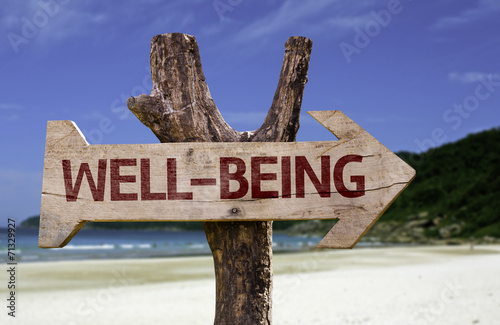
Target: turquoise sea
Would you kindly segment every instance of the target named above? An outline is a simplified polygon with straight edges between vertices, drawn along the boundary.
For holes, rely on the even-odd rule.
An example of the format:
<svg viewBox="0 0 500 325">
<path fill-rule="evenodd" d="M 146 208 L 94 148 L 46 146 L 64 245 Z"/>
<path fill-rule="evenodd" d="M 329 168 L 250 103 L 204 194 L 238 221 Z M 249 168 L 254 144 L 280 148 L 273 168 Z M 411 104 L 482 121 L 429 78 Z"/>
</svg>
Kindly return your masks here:
<svg viewBox="0 0 500 325">
<path fill-rule="evenodd" d="M 16 262 L 34 262 L 49 261 L 95 259 L 138 258 L 199 255 L 210 255 L 210 250 L 203 231 L 157 231 L 135 230 L 108 230 L 82 229 L 64 248 L 42 249 L 37 246 L 38 238 L 38 229 L 30 228 L 16 228 Z M 273 246 L 274 252 L 296 251 L 312 249 L 321 241 L 321 237 L 299 237 L 282 234 L 273 234 Z M 7 229 L 0 227 L 0 261 L 7 262 Z"/>
</svg>

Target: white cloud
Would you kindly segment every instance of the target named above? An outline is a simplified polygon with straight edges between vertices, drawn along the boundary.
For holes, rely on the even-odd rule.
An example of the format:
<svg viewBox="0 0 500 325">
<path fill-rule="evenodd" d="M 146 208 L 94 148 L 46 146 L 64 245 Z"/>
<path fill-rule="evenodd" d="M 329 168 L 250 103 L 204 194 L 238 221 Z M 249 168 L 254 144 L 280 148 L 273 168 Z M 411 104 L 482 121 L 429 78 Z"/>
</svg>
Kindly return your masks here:
<svg viewBox="0 0 500 325">
<path fill-rule="evenodd" d="M 313 38 L 317 33 L 331 40 L 337 41 L 350 34 L 354 33 L 353 27 L 360 26 L 373 19 L 370 12 L 387 6 L 387 0 L 356 1 L 344 0 L 319 0 L 315 1 L 293 0 L 285 0 L 273 6 L 266 2 L 266 10 L 256 15 L 252 13 L 246 17 L 246 21 L 236 20 L 226 21 L 211 29 L 211 35 L 224 32 L 227 36 L 217 46 L 222 47 L 240 48 L 240 56 L 250 57 L 262 52 L 277 35 L 298 35 Z M 254 7 L 264 7 L 264 3 L 256 2 Z M 232 34 L 229 38 L 227 34 L 228 31 Z"/>
<path fill-rule="evenodd" d="M 500 79 L 500 74 L 494 73 L 471 72 L 460 73 L 458 72 L 452 72 L 448 74 L 448 76 L 449 80 L 457 82 L 468 83 L 473 83 L 478 82 L 482 80 L 488 79 L 491 77 L 493 79 Z"/>
<path fill-rule="evenodd" d="M 0 103 L 0 110 L 18 110 L 22 109 L 22 106 L 18 105 L 19 104 L 5 103 Z"/>
<path fill-rule="evenodd" d="M 334 0 L 307 1 L 303 0 L 289 0 L 272 2 L 258 1 L 244 4 L 253 7 L 248 9 L 242 5 L 234 8 L 242 12 L 233 16 L 229 15 L 222 22 L 217 19 L 217 14 L 213 6 L 213 0 L 182 0 L 168 1 L 150 0 L 143 2 L 124 0 L 118 5 L 105 1 L 90 0 L 88 1 L 70 1 L 59 8 L 57 12 L 49 18 L 48 22 L 38 29 L 35 36 L 28 39 L 29 43 L 49 53 L 54 44 L 77 37 L 91 38 L 93 42 L 104 42 L 115 37 L 124 28 L 134 33 L 140 33 L 140 37 L 162 33 L 172 30 L 188 30 L 192 33 L 197 30 L 202 34 L 212 37 L 225 33 L 224 39 L 218 44 L 224 46 L 240 46 L 245 43 L 252 44 L 252 48 L 247 48 L 243 51 L 253 52 L 261 50 L 274 35 L 285 32 L 294 34 L 296 30 L 305 36 L 317 34 L 327 34 L 329 38 L 340 38 L 353 31 L 352 27 L 366 23 L 371 18 L 370 11 L 387 5 L 387 0 L 368 1 Z M 10 0 L 0 14 L 0 29 L 22 36 L 22 28 L 26 19 L 32 22 L 35 14 L 43 11 L 39 4 L 40 0 L 27 0 L 22 2 Z M 23 42 L 12 46 L 16 53 L 27 45 Z M 249 10 L 244 15 L 242 10 Z M 57 0 L 41 0 L 51 2 Z"/>
<path fill-rule="evenodd" d="M 11 121 L 18 120 L 20 117 L 19 111 L 22 110 L 22 106 L 18 105 L 19 104 L 7 103 L 0 103 L 0 120 L 7 121 Z"/>
<path fill-rule="evenodd" d="M 482 20 L 489 16 L 498 18 L 498 13 L 500 10 L 500 1 L 496 0 L 480 0 L 477 4 L 475 8 L 469 9 L 462 12 L 456 15 L 443 17 L 438 20 L 433 24 L 432 29 L 437 30 L 448 29 Z"/>
<path fill-rule="evenodd" d="M 263 18 L 256 20 L 241 31 L 240 34 L 247 41 L 260 38 L 272 33 L 278 32 L 287 27 L 320 12 L 334 1 L 328 0 L 321 0 L 312 4 L 306 1 L 289 0 L 284 2 L 282 6 L 278 10 L 271 12 Z"/>
<path fill-rule="evenodd" d="M 24 1 L 7 1 L 2 7 L 0 14 L 0 30 L 4 30 L 6 34 L 14 34 L 28 41 L 34 43 L 43 48 L 49 47 L 55 42 L 59 42 L 78 36 L 87 36 L 96 39 L 106 37 L 112 37 L 121 28 L 142 24 L 145 29 L 157 25 L 181 28 L 194 24 L 196 20 L 193 14 L 193 7 L 204 2 L 208 4 L 208 0 L 180 0 L 164 2 L 153 0 L 139 2 L 130 0 L 120 2 L 118 6 L 114 2 L 100 1 L 70 1 L 64 4 L 59 4 L 54 0 L 28 0 Z M 48 3 L 49 7 L 39 4 Z"/>
<path fill-rule="evenodd" d="M 363 23 L 370 19 L 369 10 L 376 8 L 377 2 L 354 2 L 343 0 L 321 0 L 317 1 L 287 0 L 277 9 L 270 12 L 262 18 L 256 20 L 247 26 L 238 33 L 238 38 L 247 41 L 266 37 L 274 33 L 277 33 L 285 29 L 300 25 L 303 32 L 315 32 L 319 31 L 333 33 L 338 33 L 342 34 L 354 27 Z M 340 30 L 330 30 L 326 31 L 324 27 L 333 27 L 340 28 Z"/>
</svg>

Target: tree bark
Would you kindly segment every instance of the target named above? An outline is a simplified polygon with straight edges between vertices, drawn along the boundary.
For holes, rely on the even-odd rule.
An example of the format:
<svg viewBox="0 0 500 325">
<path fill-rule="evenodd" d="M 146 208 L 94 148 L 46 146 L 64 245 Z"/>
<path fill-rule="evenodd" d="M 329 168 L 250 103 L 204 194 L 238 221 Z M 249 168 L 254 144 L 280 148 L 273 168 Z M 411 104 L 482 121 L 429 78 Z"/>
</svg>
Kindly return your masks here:
<svg viewBox="0 0 500 325">
<path fill-rule="evenodd" d="M 153 85 L 152 94 L 129 98 L 127 103 L 130 110 L 163 142 L 235 142 L 239 141 L 260 142 L 279 142 L 294 141 L 299 127 L 299 120 L 302 97 L 307 78 L 307 74 L 312 45 L 309 39 L 302 37 L 290 37 L 285 44 L 285 53 L 278 85 L 270 108 L 262 126 L 253 132 L 237 132 L 224 121 L 211 96 L 203 72 L 197 42 L 193 36 L 179 33 L 157 35 L 152 39 L 151 52 L 151 68 Z M 213 254 L 216 279 L 216 325 L 263 324 L 272 325 L 272 221 L 259 221 L 257 222 L 203 222 L 208 243 Z"/>
</svg>

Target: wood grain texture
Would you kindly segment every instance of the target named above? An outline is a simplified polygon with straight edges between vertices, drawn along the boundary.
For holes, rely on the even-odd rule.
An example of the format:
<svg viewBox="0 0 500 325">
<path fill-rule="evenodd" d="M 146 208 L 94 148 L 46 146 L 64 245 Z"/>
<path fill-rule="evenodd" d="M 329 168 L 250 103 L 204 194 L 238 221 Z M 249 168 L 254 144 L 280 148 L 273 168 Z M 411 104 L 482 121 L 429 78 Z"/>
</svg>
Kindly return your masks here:
<svg viewBox="0 0 500 325">
<path fill-rule="evenodd" d="M 153 88 L 150 96 L 142 95 L 128 100 L 128 106 L 141 121 L 153 131 L 162 142 L 204 141 L 208 142 L 285 141 L 294 141 L 299 125 L 300 110 L 312 46 L 312 41 L 304 37 L 290 37 L 285 44 L 285 53 L 277 89 L 269 112 L 261 128 L 253 132 L 237 132 L 224 121 L 210 94 L 204 77 L 198 48 L 195 38 L 190 35 L 176 33 L 154 36 L 151 45 L 151 61 Z M 270 325 L 272 321 L 271 291 L 272 287 L 272 222 L 265 221 L 253 224 L 246 222 L 203 223 L 208 242 L 214 256 L 217 292 L 215 324 L 259 324 Z M 235 266 L 234 258 L 248 266 L 244 270 Z M 246 286 L 241 285 L 243 280 L 252 288 L 261 288 L 258 290 L 247 290 Z M 243 300 L 247 302 L 243 307 L 239 302 Z M 236 285 L 235 290 L 228 290 Z M 224 252 L 221 256 L 218 252 Z"/>
<path fill-rule="evenodd" d="M 46 227 L 47 219 L 65 220 L 67 235 L 75 235 L 75 230 L 87 221 L 242 221 L 277 220 L 340 219 L 319 245 L 320 247 L 341 248 L 352 248 L 389 205 L 415 176 L 415 171 L 340 111 L 318 111 L 309 113 L 338 137 L 339 141 L 299 142 L 278 143 L 274 142 L 228 142 L 115 145 L 88 145 L 75 124 L 70 121 L 50 121 L 48 125 L 42 201 L 42 229 L 55 227 Z M 88 163 L 93 179 L 97 183 L 99 159 L 107 161 L 103 201 L 96 201 L 86 177 L 82 177 L 82 183 L 76 201 L 68 202 L 62 164 L 63 159 L 71 161 L 72 187 L 83 163 Z M 221 198 L 221 157 L 237 158 L 243 162 L 246 169 L 240 178 L 249 184 L 245 195 L 236 199 Z M 350 162 L 343 170 L 343 183 L 353 192 L 357 185 L 351 180 L 351 176 L 363 176 L 365 184 L 364 195 L 354 198 L 342 196 L 334 181 L 334 166 L 343 156 L 354 155 L 363 157 L 361 162 Z M 120 177 L 132 177 L 134 181 L 120 183 L 120 193 L 136 194 L 137 199 L 132 201 L 112 200 L 110 161 L 117 159 L 134 160 L 134 166 L 120 166 Z M 329 159 L 328 171 L 329 197 L 322 197 L 308 175 L 297 173 L 296 157 L 304 157 L 310 165 L 317 178 L 322 178 L 322 156 Z M 260 174 L 272 175 L 275 179 L 259 181 L 258 188 L 263 191 L 276 192 L 278 196 L 267 198 L 254 198 L 252 160 L 256 157 L 275 157 L 275 163 L 259 165 Z M 145 170 L 141 163 L 146 158 L 148 162 L 147 171 L 149 176 L 148 193 L 164 193 L 164 199 L 141 199 L 143 175 L 140 170 Z M 57 247 L 69 241 L 60 231 L 56 237 L 41 231 L 40 245 L 50 247 Z M 283 197 L 283 156 L 289 159 L 290 197 Z M 192 199 L 171 199 L 167 189 L 169 183 L 175 183 L 177 193 L 191 193 Z M 176 175 L 175 182 L 168 178 L 168 160 L 175 159 Z M 297 194 L 298 182 L 304 179 L 304 192 L 301 196 Z M 193 180 L 210 180 L 209 185 L 191 185 Z M 230 181 L 233 192 L 240 187 L 237 181 Z"/>
<path fill-rule="evenodd" d="M 279 81 L 270 109 L 262 126 L 255 131 L 237 132 L 224 121 L 211 96 L 202 69 L 198 46 L 194 36 L 176 33 L 154 36 L 151 46 L 152 93 L 127 99 L 129 108 L 164 144 L 89 146 L 72 121 L 52 121 L 48 123 L 39 243 L 39 247 L 62 247 L 89 221 L 203 221 L 207 239 L 213 254 L 216 278 L 216 324 L 272 324 L 272 220 L 340 219 L 318 247 L 352 248 L 414 176 L 414 171 L 339 111 L 309 113 L 339 137 L 340 141 L 294 143 L 299 124 L 300 109 L 313 42 L 303 37 L 292 37 L 287 40 Z M 331 185 L 326 198 L 324 188 L 319 194 L 317 187 L 305 175 L 303 194 L 296 193 L 298 180 L 291 177 L 289 189 L 279 186 L 293 169 L 298 154 L 305 157 L 317 175 L 326 155 L 332 164 L 349 154 L 362 156 L 362 164 L 349 164 L 342 181 L 349 185 L 353 175 L 365 175 L 366 189 L 362 197 L 350 198 L 342 195 Z M 238 199 L 221 199 L 220 157 L 238 157 L 249 170 L 242 175 L 253 183 L 251 167 L 253 157 L 273 157 L 283 165 L 289 158 L 290 170 L 280 168 L 279 163 L 261 165 L 263 175 L 259 190 L 282 193 L 276 197 L 254 198 L 253 188 Z M 74 180 L 82 163 L 87 163 L 94 176 L 101 170 L 103 177 L 112 177 L 109 168 L 118 159 L 126 159 L 129 164 L 118 167 L 118 192 L 125 197 L 137 197 L 134 201 L 111 200 L 110 182 L 105 182 L 102 188 L 95 184 L 93 194 L 88 179 L 83 173 L 80 193 L 68 203 L 68 186 L 61 177 L 62 160 L 71 161 L 70 170 Z M 167 200 L 171 197 L 170 185 L 169 160 L 176 163 L 176 193 L 192 194 L 192 199 Z M 148 160 L 147 173 L 143 169 L 143 158 Z M 166 198 L 162 200 L 142 199 L 145 197 Z M 330 170 L 327 176 L 331 184 L 333 177 Z M 155 195 L 142 195 L 145 189 Z M 148 179 L 148 186 L 143 186 L 143 179 Z"/>
<path fill-rule="evenodd" d="M 265 142 L 285 142 L 294 141 L 299 127 L 299 119 L 303 93 L 307 78 L 307 74 L 312 45 L 312 41 L 304 37 L 290 37 L 285 44 L 285 54 L 276 91 L 270 108 L 262 126 L 254 131 L 239 132 L 230 127 L 223 119 L 212 98 L 203 73 L 198 46 L 194 36 L 178 33 L 156 35 L 152 40 L 150 61 L 153 85 L 151 94 L 128 98 L 129 108 L 141 122 L 151 129 L 161 142 L 236 142 L 240 141 Z"/>
<path fill-rule="evenodd" d="M 204 77 L 197 43 L 193 36 L 179 33 L 156 35 L 151 41 L 151 62 L 153 89 L 150 95 L 142 95 L 128 99 L 128 108 L 163 142 L 203 142 L 294 141 L 299 125 L 300 108 L 306 79 L 312 43 L 309 39 L 302 37 L 290 37 L 285 44 L 285 53 L 278 86 L 269 112 L 261 128 L 253 132 L 237 132 L 226 123 L 219 112 L 210 94 Z M 213 253 L 216 273 L 217 288 L 216 315 L 215 324 L 272 324 L 271 292 L 272 288 L 272 221 L 242 222 L 203 222 L 204 226 L 208 242 Z M 39 246 L 43 247 L 64 246 L 87 221 L 80 216 L 70 221 L 44 209 L 53 196 L 50 191 L 43 193 Z M 193 209 L 191 205 L 182 215 L 192 212 L 203 214 L 203 209 Z M 154 210 L 156 216 L 160 215 L 165 209 Z M 191 179 L 196 185 L 205 182 Z M 271 219 L 266 216 L 260 216 L 265 220 Z M 100 209 L 95 209 L 94 216 Z M 43 181 L 49 186 L 49 181 Z M 230 211 L 239 211 L 234 208 Z"/>
</svg>

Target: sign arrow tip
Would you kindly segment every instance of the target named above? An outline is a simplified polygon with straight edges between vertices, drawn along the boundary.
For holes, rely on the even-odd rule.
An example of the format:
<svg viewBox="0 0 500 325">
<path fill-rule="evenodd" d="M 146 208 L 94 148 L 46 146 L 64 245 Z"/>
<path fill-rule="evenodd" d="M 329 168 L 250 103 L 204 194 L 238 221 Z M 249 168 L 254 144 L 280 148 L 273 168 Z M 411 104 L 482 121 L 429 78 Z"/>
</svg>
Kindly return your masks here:
<svg viewBox="0 0 500 325">
<path fill-rule="evenodd" d="M 354 207 L 350 210 L 343 211 L 338 217 L 338 221 L 317 246 L 317 248 L 353 248 L 378 219 L 414 178 L 416 173 L 414 169 L 378 141 L 341 111 L 335 110 L 333 111 L 307 111 L 310 115 L 336 136 L 340 140 L 349 140 L 354 148 L 364 149 L 369 148 L 371 159 L 379 159 L 380 163 L 372 163 L 374 168 L 379 168 L 376 176 L 380 183 L 369 187 L 372 195 L 362 196 L 358 209 Z"/>
</svg>

